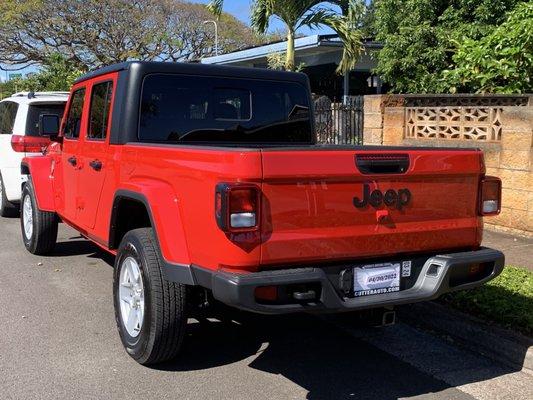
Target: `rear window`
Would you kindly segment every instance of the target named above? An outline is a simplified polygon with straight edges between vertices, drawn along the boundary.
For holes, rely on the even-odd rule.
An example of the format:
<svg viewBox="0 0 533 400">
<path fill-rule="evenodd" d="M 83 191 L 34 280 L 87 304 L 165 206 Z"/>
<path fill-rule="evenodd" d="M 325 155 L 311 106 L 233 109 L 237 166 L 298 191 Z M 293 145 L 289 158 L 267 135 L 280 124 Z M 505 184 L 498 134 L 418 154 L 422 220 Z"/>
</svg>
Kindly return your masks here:
<svg viewBox="0 0 533 400">
<path fill-rule="evenodd" d="M 39 120 L 41 115 L 57 115 L 61 120 L 65 106 L 65 103 L 59 103 L 57 104 L 30 104 L 28 110 L 26 126 L 26 135 L 31 136 L 39 136 Z"/>
<path fill-rule="evenodd" d="M 312 143 L 312 129 L 307 91 L 303 85 L 295 82 L 272 81 L 245 79 L 153 74 L 144 78 L 140 110 L 139 135 L 140 141 L 174 143 L 184 142 L 235 143 L 258 143 Z"/>
</svg>

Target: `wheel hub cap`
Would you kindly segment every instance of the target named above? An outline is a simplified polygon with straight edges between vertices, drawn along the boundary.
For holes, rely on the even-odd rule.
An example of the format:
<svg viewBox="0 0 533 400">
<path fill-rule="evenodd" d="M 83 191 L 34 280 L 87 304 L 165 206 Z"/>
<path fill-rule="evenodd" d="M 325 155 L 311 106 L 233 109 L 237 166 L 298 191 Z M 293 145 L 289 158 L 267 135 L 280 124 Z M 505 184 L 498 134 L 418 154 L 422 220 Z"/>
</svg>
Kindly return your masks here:
<svg viewBox="0 0 533 400">
<path fill-rule="evenodd" d="M 141 331 L 144 315 L 144 290 L 142 277 L 139 265 L 133 257 L 128 257 L 123 260 L 120 271 L 119 288 L 120 312 L 123 325 L 128 333 L 132 337 L 137 337 Z"/>
<path fill-rule="evenodd" d="M 23 224 L 25 235 L 27 239 L 31 239 L 33 232 L 33 209 L 31 199 L 29 195 L 25 195 L 23 203 Z"/>
</svg>

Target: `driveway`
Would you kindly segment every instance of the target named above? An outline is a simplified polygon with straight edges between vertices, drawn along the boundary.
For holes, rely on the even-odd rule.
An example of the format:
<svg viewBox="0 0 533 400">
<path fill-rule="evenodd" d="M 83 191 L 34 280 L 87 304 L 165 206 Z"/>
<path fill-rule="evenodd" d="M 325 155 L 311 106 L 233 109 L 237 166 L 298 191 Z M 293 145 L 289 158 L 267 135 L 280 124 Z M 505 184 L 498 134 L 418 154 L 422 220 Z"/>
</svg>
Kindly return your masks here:
<svg viewBox="0 0 533 400">
<path fill-rule="evenodd" d="M 533 399 L 533 377 L 485 358 L 450 342 L 402 323 L 383 329 L 360 328 L 347 314 L 341 317 L 317 317 L 302 315 L 279 317 L 252 317 L 227 323 L 212 319 L 201 323 L 190 319 L 185 351 L 178 360 L 151 369 L 137 365 L 123 350 L 116 330 L 112 302 L 112 259 L 62 224 L 60 230 L 60 241 L 53 257 L 36 257 L 26 252 L 21 241 L 18 219 L 0 219 L 0 321 L 0 399 L 342 399 L 390 399 L 405 398 L 428 399 Z"/>
<path fill-rule="evenodd" d="M 533 239 L 519 236 L 485 230 L 483 244 L 488 247 L 496 248 L 504 252 L 506 259 L 506 264 L 509 265 L 526 268 L 533 272 Z"/>
</svg>

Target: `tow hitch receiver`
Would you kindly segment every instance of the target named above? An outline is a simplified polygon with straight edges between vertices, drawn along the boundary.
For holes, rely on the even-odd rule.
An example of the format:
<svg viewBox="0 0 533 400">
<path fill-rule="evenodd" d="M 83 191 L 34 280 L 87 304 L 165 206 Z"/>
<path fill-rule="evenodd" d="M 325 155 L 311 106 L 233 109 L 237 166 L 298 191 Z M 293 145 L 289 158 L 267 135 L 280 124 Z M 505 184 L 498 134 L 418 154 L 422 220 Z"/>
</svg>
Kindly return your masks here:
<svg viewBox="0 0 533 400">
<path fill-rule="evenodd" d="M 356 318 L 352 320 L 358 325 L 362 327 L 385 327 L 395 325 L 397 321 L 396 312 L 394 309 L 377 308 L 375 309 L 363 310 L 356 313 L 352 314 L 351 318 Z"/>
<path fill-rule="evenodd" d="M 316 294 L 314 290 L 308 290 L 304 292 L 293 292 L 293 297 L 294 299 L 299 301 L 314 300 L 316 299 Z"/>
<path fill-rule="evenodd" d="M 382 316 L 381 322 L 381 326 L 391 326 L 395 324 L 396 322 L 396 311 L 394 310 L 385 310 L 387 311 L 383 311 Z"/>
</svg>

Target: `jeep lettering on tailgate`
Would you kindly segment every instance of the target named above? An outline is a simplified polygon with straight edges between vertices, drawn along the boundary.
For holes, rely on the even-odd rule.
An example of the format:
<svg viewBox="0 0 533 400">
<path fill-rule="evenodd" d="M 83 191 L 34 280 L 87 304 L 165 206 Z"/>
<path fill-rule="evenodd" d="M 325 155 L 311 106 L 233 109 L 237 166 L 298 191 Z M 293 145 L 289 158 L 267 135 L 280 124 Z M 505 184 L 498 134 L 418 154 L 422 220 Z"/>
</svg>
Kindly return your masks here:
<svg viewBox="0 0 533 400">
<path fill-rule="evenodd" d="M 390 189 L 384 193 L 378 189 L 374 190 L 370 193 L 370 185 L 365 183 L 363 186 L 363 198 L 353 197 L 353 203 L 356 208 L 364 208 L 369 204 L 375 208 L 379 207 L 383 204 L 390 207 L 394 206 L 399 210 L 410 202 L 411 198 L 411 193 L 408 188 L 396 190 Z"/>
</svg>

